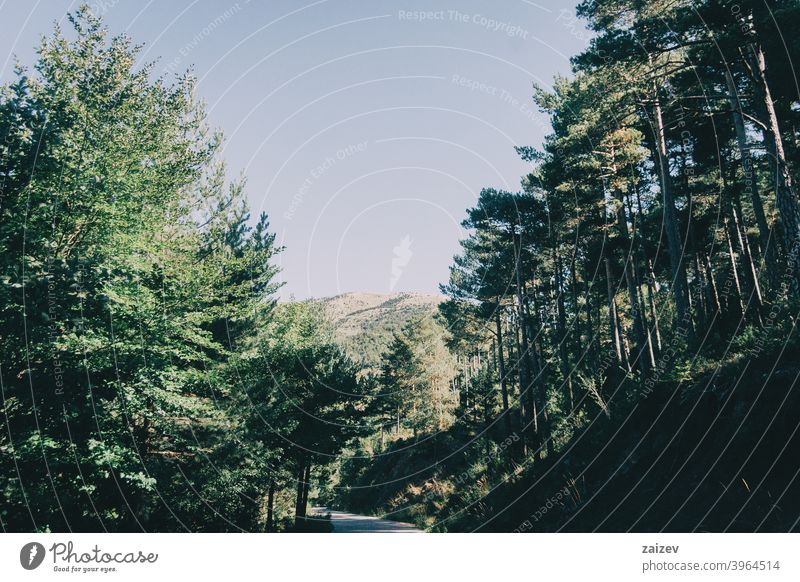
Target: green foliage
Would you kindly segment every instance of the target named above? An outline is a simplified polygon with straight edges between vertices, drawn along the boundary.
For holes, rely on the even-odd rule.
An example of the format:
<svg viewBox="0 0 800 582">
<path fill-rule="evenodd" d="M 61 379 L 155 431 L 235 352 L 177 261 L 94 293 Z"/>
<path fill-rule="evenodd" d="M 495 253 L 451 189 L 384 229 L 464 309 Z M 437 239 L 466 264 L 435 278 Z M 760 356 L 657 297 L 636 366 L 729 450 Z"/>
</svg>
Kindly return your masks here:
<svg viewBox="0 0 800 582">
<path fill-rule="evenodd" d="M 518 515 L 536 516 L 536 528 L 638 528 L 645 515 L 661 528 L 678 527 L 796 527 L 796 504 L 778 505 L 792 485 L 793 471 L 773 470 L 769 453 L 739 465 L 733 442 L 752 452 L 785 441 L 779 456 L 797 452 L 795 401 L 791 387 L 800 268 L 800 202 L 794 180 L 800 159 L 795 137 L 800 114 L 791 70 L 800 42 L 774 34 L 774 14 L 786 23 L 800 23 L 798 2 L 720 2 L 588 0 L 577 8 L 596 35 L 574 59 L 572 76 L 556 78 L 551 91 L 535 86 L 533 99 L 553 126 L 541 146 L 516 149 L 531 166 L 518 193 L 484 188 L 462 222 L 467 234 L 439 296 L 360 297 L 275 304 L 275 238 L 266 215 L 251 219 L 240 180 L 229 184 L 219 154 L 222 136 L 208 127 L 191 77 L 154 78 L 152 65 L 137 66 L 140 50 L 126 36 L 111 38 L 86 6 L 69 16 L 70 28 L 43 38 L 33 70 L 17 67 L 15 78 L 0 89 L 0 375 L 3 421 L 0 437 L 0 526 L 9 531 L 150 531 L 329 530 L 330 523 L 305 516 L 310 497 L 409 519 L 433 531 L 516 528 Z M 738 469 L 768 484 L 744 502 Z M 680 477 L 685 497 L 647 493 Z M 694 525 L 680 513 L 686 504 L 710 521 Z M 634 522 L 608 507 L 637 507 Z M 748 506 L 742 521 L 729 520 L 731 508 Z M 760 381 L 771 390 L 764 400 L 757 392 Z"/>
<path fill-rule="evenodd" d="M 365 373 L 379 373 L 383 354 L 391 343 L 396 333 L 410 320 L 435 314 L 437 306 L 441 301 L 441 296 L 403 293 L 385 295 L 362 293 L 350 293 L 313 301 L 321 305 L 334 326 L 334 334 L 336 341 L 353 361 L 359 364 Z"/>
<path fill-rule="evenodd" d="M 522 159 L 532 164 L 519 193 L 484 188 L 462 224 L 467 233 L 442 290 L 449 297 L 439 308 L 448 328 L 447 346 L 459 364 L 453 383 L 458 393 L 457 420 L 443 433 L 423 423 L 415 434 L 418 451 L 405 451 L 400 440 L 372 462 L 349 459 L 341 479 L 378 490 L 343 495 L 348 503 L 380 513 L 403 515 L 426 528 L 468 530 L 491 520 L 486 529 L 509 530 L 521 526 L 519 515 L 540 515 L 536 504 L 547 500 L 547 519 L 533 529 L 556 528 L 574 521 L 586 529 L 616 527 L 607 525 L 603 511 L 628 506 L 627 494 L 637 499 L 650 522 L 690 524 L 691 515 L 713 514 L 715 528 L 724 528 L 735 503 L 720 511 L 695 501 L 698 488 L 713 498 L 722 494 L 699 473 L 735 474 L 735 455 L 719 439 L 698 436 L 696 428 L 653 417 L 659 404 L 667 415 L 684 414 L 702 423 L 715 413 L 714 403 L 699 401 L 697 413 L 687 409 L 706 382 L 741 400 L 725 411 L 743 419 L 743 408 L 752 408 L 760 424 L 749 425 L 737 441 L 752 443 L 761 429 L 781 442 L 797 440 L 765 420 L 784 395 L 793 401 L 787 380 L 770 383 L 780 396 L 762 403 L 749 391 L 736 391 L 716 375 L 733 376 L 738 370 L 756 385 L 762 377 L 747 367 L 759 368 L 794 345 L 797 293 L 800 288 L 800 198 L 796 189 L 798 100 L 787 64 L 797 57 L 800 43 L 783 44 L 773 14 L 780 14 L 786 23 L 800 20 L 799 3 L 588 0 L 577 7 L 595 34 L 584 51 L 572 58 L 572 76 L 555 78 L 552 89 L 535 86 L 533 100 L 551 120 L 552 129 L 541 146 L 516 148 Z M 487 494 L 487 484 L 496 478 L 490 463 L 473 462 L 463 483 L 450 472 L 450 462 L 428 442 L 492 447 L 502 435 L 517 434 L 520 442 L 505 454 L 508 482 Z M 659 449 L 674 436 L 699 448 L 705 463 L 685 471 L 686 502 L 704 508 L 689 514 L 668 491 L 654 502 L 635 479 L 650 482 L 653 490 L 671 477 Z M 412 394 L 387 407 L 401 410 L 414 400 L 414 379 L 422 376 L 415 347 L 420 338 L 396 341 L 385 356 L 383 382 Z M 794 528 L 763 505 L 747 508 L 749 519 Z M 648 462 L 658 467 L 659 478 L 652 479 L 636 451 L 642 439 Z M 768 478 L 774 493 L 788 482 L 786 474 Z M 607 523 L 648 529 L 612 515 Z M 683 459 L 674 449 L 666 454 L 674 466 Z M 725 455 L 732 466 L 717 466 L 714 455 Z M 575 476 L 576 468 L 593 478 L 590 485 Z M 735 431 L 736 422 L 722 423 L 721 431 Z M 786 378 L 795 369 L 783 358 Z M 578 517 L 582 502 L 593 506 Z M 680 391 L 682 409 L 671 400 Z"/>
<path fill-rule="evenodd" d="M 414 434 L 446 429 L 453 423 L 453 412 L 457 403 L 457 395 L 452 384 L 455 373 L 455 363 L 445 343 L 445 330 L 432 317 L 409 320 L 395 337 L 384 356 L 380 384 L 381 393 L 377 397 L 381 411 L 390 419 L 394 416 L 397 420 L 396 428 L 398 432 L 403 428 L 411 428 Z"/>
<path fill-rule="evenodd" d="M 174 85 L 152 77 L 152 65 L 133 68 L 140 50 L 125 37 L 111 38 L 85 6 L 70 16 L 71 38 L 58 29 L 41 43 L 34 75 L 19 68 L 16 81 L 1 88 L 0 129 L 6 137 L 0 157 L 0 324 L 3 352 L 0 364 L 4 425 L 0 439 L 3 528 L 16 531 L 199 531 L 256 530 L 264 528 L 263 505 L 270 483 L 278 483 L 276 514 L 284 510 L 282 489 L 290 484 L 294 468 L 284 439 L 331 454 L 350 433 L 338 427 L 309 433 L 299 411 L 304 407 L 329 419 L 344 416 L 336 392 L 317 390 L 313 383 L 350 388 L 355 372 L 325 337 L 320 315 L 302 312 L 272 318 L 276 245 L 265 214 L 252 227 L 241 183 L 225 184 L 225 166 L 216 158 L 222 137 L 206 127 L 202 105 L 194 100 L 194 79 L 182 76 Z M 269 359 L 267 371 L 287 381 L 285 398 L 276 397 L 263 376 L 254 379 L 264 393 L 248 393 L 248 361 Z M 254 410 L 272 432 L 266 436 L 250 415 Z M 285 521 L 281 513 L 274 518 L 275 528 Z"/>
</svg>

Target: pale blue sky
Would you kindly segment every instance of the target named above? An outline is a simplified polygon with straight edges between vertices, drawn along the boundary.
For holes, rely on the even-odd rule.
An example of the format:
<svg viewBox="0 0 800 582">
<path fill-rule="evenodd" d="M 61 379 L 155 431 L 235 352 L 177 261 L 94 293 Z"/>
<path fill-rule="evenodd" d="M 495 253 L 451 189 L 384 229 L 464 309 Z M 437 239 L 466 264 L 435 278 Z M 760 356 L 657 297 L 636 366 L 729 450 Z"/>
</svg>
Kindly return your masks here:
<svg viewBox="0 0 800 582">
<path fill-rule="evenodd" d="M 531 103 L 531 84 L 535 81 L 549 86 L 554 74 L 569 72 L 569 56 L 583 48 L 589 35 L 575 18 L 573 2 L 516 0 L 488 1 L 277 0 L 268 2 L 191 0 L 173 1 L 96 0 L 88 3 L 103 15 L 112 33 L 128 32 L 137 43 L 145 43 L 144 60 L 159 59 L 157 71 L 180 72 L 191 65 L 200 80 L 199 94 L 207 103 L 212 124 L 223 128 L 227 139 L 224 154 L 233 175 L 243 171 L 248 177 L 247 191 L 254 215 L 266 210 L 280 242 L 288 247 L 280 259 L 285 297 L 326 296 L 348 291 L 408 291 L 435 292 L 448 275 L 448 267 L 462 234 L 459 223 L 483 186 L 516 189 L 527 166 L 515 156 L 514 145 L 540 144 L 548 123 Z M 8 80 L 15 53 L 23 63 L 31 64 L 39 37 L 79 3 L 65 0 L 0 0 L 0 79 Z"/>
</svg>

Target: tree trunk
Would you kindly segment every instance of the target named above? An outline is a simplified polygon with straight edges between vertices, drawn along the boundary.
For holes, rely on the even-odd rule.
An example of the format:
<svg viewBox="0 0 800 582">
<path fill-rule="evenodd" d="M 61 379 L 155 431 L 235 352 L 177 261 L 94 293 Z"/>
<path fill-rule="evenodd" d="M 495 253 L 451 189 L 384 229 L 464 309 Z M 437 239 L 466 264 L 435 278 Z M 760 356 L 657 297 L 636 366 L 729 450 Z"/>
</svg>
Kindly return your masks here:
<svg viewBox="0 0 800 582">
<path fill-rule="evenodd" d="M 704 253 L 702 253 L 701 261 L 705 272 L 705 276 L 708 282 L 708 294 L 707 301 L 714 315 L 720 314 L 721 310 L 719 296 L 714 273 L 710 258 Z"/>
<path fill-rule="evenodd" d="M 634 279 L 638 293 L 639 301 L 638 309 L 641 316 L 646 338 L 647 356 L 651 370 L 656 367 L 656 354 L 649 322 L 647 316 L 647 308 L 645 294 L 642 289 L 644 285 L 641 274 L 641 268 L 634 263 L 631 262 Z"/>
<path fill-rule="evenodd" d="M 302 514 L 305 518 L 307 511 L 308 499 L 310 488 L 310 480 L 311 464 L 309 463 L 306 467 L 303 482 L 303 491 L 302 510 Z"/>
<path fill-rule="evenodd" d="M 570 284 L 575 317 L 573 337 L 574 344 L 573 353 L 577 355 L 582 354 L 583 350 L 581 336 L 581 322 L 580 313 L 581 311 L 578 298 L 578 291 L 577 270 L 576 266 L 577 258 L 577 244 L 572 255 L 570 268 L 571 272 L 571 282 Z"/>
<path fill-rule="evenodd" d="M 654 327 L 654 332 L 656 339 L 656 346 L 659 353 L 662 349 L 662 340 L 658 315 L 655 304 L 655 283 L 656 281 L 652 263 L 648 258 L 648 275 L 647 279 L 648 299 L 648 304 Z"/>
<path fill-rule="evenodd" d="M 541 334 L 531 334 L 537 337 L 533 341 L 533 355 L 535 363 L 535 376 L 533 384 L 530 404 L 536 419 L 537 447 L 540 453 L 540 458 L 544 458 L 544 450 L 546 449 L 548 456 L 552 456 L 554 452 L 548 413 L 546 388 L 545 369 L 541 356 L 543 352 L 542 347 L 539 343 Z M 537 288 L 534 280 L 532 286 L 531 293 L 533 300 L 535 313 L 539 313 L 537 299 Z M 528 317 L 529 324 L 533 317 Z"/>
<path fill-rule="evenodd" d="M 305 473 L 305 466 L 301 464 L 297 473 L 296 505 L 295 510 L 295 526 L 299 525 L 300 521 L 305 517 L 305 508 L 304 501 L 305 485 L 304 481 Z"/>
<path fill-rule="evenodd" d="M 650 349 L 653 354 L 652 360 L 655 368 L 655 355 L 661 352 L 662 348 L 662 343 L 659 322 L 655 305 L 654 287 L 655 283 L 655 277 L 652 262 L 647 255 L 641 238 L 639 238 L 637 248 L 643 268 L 647 268 L 647 275 L 643 278 L 647 289 L 647 305 L 653 325 L 652 332 L 648 324 L 647 329 L 648 338 Z M 639 190 L 635 187 L 637 208 L 640 217 L 644 214 Z M 655 338 L 655 344 L 653 340 L 653 335 Z M 644 298 L 643 300 L 643 309 L 644 307 Z"/>
<path fill-rule="evenodd" d="M 758 227 L 761 250 L 766 267 L 771 288 L 776 288 L 778 280 L 778 272 L 776 250 L 776 243 L 773 239 L 771 230 L 767 221 L 758 187 L 758 178 L 750 150 L 747 144 L 746 133 L 741 105 L 733 78 L 730 72 L 726 69 L 725 74 L 728 91 L 728 98 L 732 111 L 737 143 L 740 154 L 744 180 L 744 187 L 749 193 L 756 223 Z"/>
<path fill-rule="evenodd" d="M 670 174 L 668 154 L 666 146 L 666 137 L 657 85 L 654 78 L 653 83 L 653 104 L 655 127 L 656 159 L 660 178 L 663 201 L 664 225 L 667 237 L 668 249 L 672 274 L 672 289 L 676 304 L 678 320 L 676 324 L 676 328 L 685 328 L 690 350 L 693 348 L 695 342 L 694 329 L 689 302 L 689 295 L 685 264 L 683 259 L 684 249 L 679 236 L 677 214 L 675 204 L 672 179 Z"/>
<path fill-rule="evenodd" d="M 269 486 L 267 505 L 267 513 L 266 532 L 274 532 L 274 506 L 275 484 L 275 480 L 271 478 Z"/>
<path fill-rule="evenodd" d="M 714 273 L 714 268 L 711 263 L 711 259 L 708 255 L 704 254 L 703 257 L 706 273 L 706 278 L 708 279 L 711 290 L 711 295 L 710 299 L 712 308 L 714 309 L 714 313 L 718 315 L 722 312 L 722 306 L 719 300 L 719 290 L 717 287 L 717 281 L 716 276 Z"/>
<path fill-rule="evenodd" d="M 757 89 L 765 112 L 767 129 L 764 133 L 767 150 L 774 161 L 773 180 L 777 204 L 786 239 L 787 262 L 790 273 L 790 285 L 793 293 L 797 294 L 800 289 L 800 210 L 788 166 L 777 116 L 766 75 L 766 65 L 763 51 L 759 45 L 751 44 L 749 48 L 750 66 L 756 81 Z"/>
<path fill-rule="evenodd" d="M 594 319 L 592 314 L 593 308 L 600 312 L 596 305 L 596 301 L 591 300 L 596 298 L 597 294 L 591 294 L 595 284 L 586 283 L 586 305 L 587 327 L 587 340 L 593 361 L 598 361 L 602 358 L 598 339 L 598 333 L 596 332 L 594 322 L 597 321 L 599 326 L 600 319 L 599 316 Z"/>
<path fill-rule="evenodd" d="M 523 432 L 527 424 L 535 423 L 536 419 L 531 417 L 527 401 L 530 396 L 531 384 L 530 369 L 528 365 L 530 354 L 524 305 L 525 303 L 522 282 L 521 238 L 516 233 L 512 234 L 514 244 L 517 312 L 521 342 L 521 350 L 519 354 L 520 402 L 520 415 Z"/>
<path fill-rule="evenodd" d="M 633 365 L 637 367 L 645 377 L 649 375 L 650 370 L 656 363 L 650 360 L 651 356 L 650 351 L 647 347 L 647 340 L 643 323 L 642 313 L 640 309 L 639 293 L 635 280 L 633 271 L 634 251 L 628 229 L 628 222 L 626 213 L 624 196 L 622 190 L 617 190 L 616 195 L 619 206 L 617 213 L 617 225 L 626 259 L 623 267 L 632 315 L 634 332 L 636 342 L 634 350 Z"/>
<path fill-rule="evenodd" d="M 516 358 L 516 366 L 518 385 L 519 416 L 520 450 L 523 458 L 527 457 L 527 445 L 525 435 L 526 416 L 525 411 L 526 407 L 520 369 L 521 369 L 523 355 L 520 340 L 520 329 L 519 318 L 515 311 L 514 324 L 514 346 Z"/>
<path fill-rule="evenodd" d="M 737 238 L 738 247 L 744 262 L 748 283 L 748 294 L 749 298 L 747 304 L 748 308 L 752 299 L 755 299 L 755 310 L 758 320 L 761 321 L 761 313 L 763 305 L 763 300 L 758 277 L 758 273 L 751 254 L 749 242 L 744 226 L 740 221 L 741 211 L 741 207 L 738 195 L 734 194 L 734 203 L 731 208 L 734 228 Z"/>
<path fill-rule="evenodd" d="M 728 251 L 729 260 L 731 267 L 731 273 L 738 301 L 739 314 L 743 317 L 745 313 L 745 307 L 743 299 L 743 295 L 735 256 L 735 252 L 733 248 L 730 223 L 727 216 L 723 216 L 724 227 Z"/>
<path fill-rule="evenodd" d="M 612 284 L 612 274 L 609 257 L 604 259 L 607 282 L 608 305 L 609 313 L 609 327 L 610 335 L 618 364 L 623 367 L 623 351 L 618 324 L 616 306 L 614 298 L 614 292 Z"/>
<path fill-rule="evenodd" d="M 655 367 L 656 363 L 655 353 L 648 320 L 644 294 L 642 290 L 643 284 L 641 273 L 641 268 L 644 263 L 642 257 L 642 244 L 640 239 L 637 235 L 637 224 L 636 215 L 633 205 L 633 197 L 630 190 L 636 191 L 637 200 L 640 205 L 640 199 L 638 191 L 635 186 L 631 186 L 626 197 L 628 215 L 632 226 L 631 238 L 633 244 L 630 245 L 630 262 L 631 272 L 638 302 L 636 308 L 640 317 L 646 343 L 648 363 L 651 369 Z"/>
<path fill-rule="evenodd" d="M 699 253 L 695 250 L 693 253 L 693 258 L 695 277 L 696 296 L 698 304 L 698 318 L 707 325 L 710 319 L 709 314 L 710 305 L 709 298 L 709 287 L 705 280 L 705 271 L 702 267 L 700 261 Z"/>
<path fill-rule="evenodd" d="M 498 309 L 495 314 L 495 319 L 497 339 L 497 349 L 498 359 L 499 377 L 501 392 L 504 421 L 508 435 L 512 433 L 511 420 L 509 409 L 509 400 L 506 375 L 505 359 L 503 349 L 503 338 L 501 322 L 498 305 Z"/>
<path fill-rule="evenodd" d="M 574 409 L 574 391 L 568 356 L 567 343 L 566 318 L 566 311 L 564 297 L 562 265 L 560 256 L 555 244 L 553 248 L 554 261 L 556 293 L 557 319 L 559 358 L 562 376 L 566 384 L 570 415 Z"/>
</svg>

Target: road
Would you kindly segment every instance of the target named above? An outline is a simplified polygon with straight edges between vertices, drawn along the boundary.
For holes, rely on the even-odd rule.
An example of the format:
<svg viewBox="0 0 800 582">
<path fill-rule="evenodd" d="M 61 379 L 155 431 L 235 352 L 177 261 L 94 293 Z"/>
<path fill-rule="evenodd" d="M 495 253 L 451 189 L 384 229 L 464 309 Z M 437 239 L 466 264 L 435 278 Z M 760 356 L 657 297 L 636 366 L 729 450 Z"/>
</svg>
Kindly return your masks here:
<svg viewBox="0 0 800 582">
<path fill-rule="evenodd" d="M 338 511 L 328 509 L 324 507 L 316 507 L 312 510 L 314 514 L 327 515 L 329 512 L 331 516 L 331 523 L 333 527 L 333 533 L 422 533 L 413 524 L 384 520 L 375 517 L 359 515 Z"/>
</svg>

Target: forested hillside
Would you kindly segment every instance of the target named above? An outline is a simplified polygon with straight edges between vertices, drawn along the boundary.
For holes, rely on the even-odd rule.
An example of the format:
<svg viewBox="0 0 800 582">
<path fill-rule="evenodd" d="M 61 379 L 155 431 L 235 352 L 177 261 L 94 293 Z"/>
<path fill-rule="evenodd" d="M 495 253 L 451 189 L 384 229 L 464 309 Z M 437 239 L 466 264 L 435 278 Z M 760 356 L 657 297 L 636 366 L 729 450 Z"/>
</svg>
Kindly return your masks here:
<svg viewBox="0 0 800 582">
<path fill-rule="evenodd" d="M 800 39 L 779 34 L 800 27 L 800 3 L 795 0 L 693 1 L 585 0 L 576 10 L 595 34 L 564 77 L 531 89 L 533 102 L 552 124 L 543 144 L 515 148 L 529 170 L 513 193 L 486 185 L 463 217 L 464 238 L 441 290 L 444 296 L 351 294 L 325 300 L 277 303 L 276 256 L 281 252 L 266 214 L 251 218 L 242 181 L 227 181 L 220 133 L 209 126 L 194 77 L 159 78 L 131 38 L 111 36 L 86 6 L 70 15 L 69 26 L 44 37 L 32 68 L 21 67 L 0 92 L 0 390 L 0 525 L 4 531 L 300 531 L 327 529 L 306 515 L 313 503 L 411 521 L 430 531 L 796 531 L 800 526 L 799 355 L 797 320 L 800 298 L 799 94 L 791 64 L 800 58 Z"/>
<path fill-rule="evenodd" d="M 355 403 L 362 397 L 355 367 L 335 343 L 321 311 L 310 305 L 275 305 L 274 258 L 279 251 L 265 214 L 251 221 L 240 181 L 226 184 L 220 134 L 207 126 L 203 106 L 195 98 L 195 79 L 185 75 L 173 83 L 153 78 L 152 65 L 134 66 L 140 51 L 127 37 L 111 38 L 86 6 L 70 16 L 70 31 L 56 31 L 42 41 L 34 69 L 18 68 L 15 82 L 3 86 L 0 96 L 0 324 L 3 424 L 0 434 L 0 523 L 4 531 L 267 531 L 302 525 L 313 465 L 329 463 L 349 439 L 360 434 Z"/>
<path fill-rule="evenodd" d="M 369 368 L 379 368 L 382 355 L 388 347 L 395 332 L 399 331 L 408 321 L 415 318 L 434 315 L 440 303 L 444 300 L 443 296 L 412 293 L 379 294 L 375 293 L 348 293 L 317 300 L 334 327 L 336 340 L 353 360 Z"/>
<path fill-rule="evenodd" d="M 797 38 L 782 37 L 778 28 L 800 25 L 800 4 L 793 1 L 747 2 L 635 2 L 628 0 L 590 0 L 576 9 L 595 34 L 585 51 L 573 57 L 572 76 L 556 78 L 552 88 L 534 86 L 533 100 L 553 126 L 542 146 L 516 148 L 531 167 L 516 193 L 486 187 L 462 222 L 469 233 L 442 289 L 449 298 L 440 311 L 448 332 L 449 358 L 464 363 L 448 369 L 456 393 L 448 423 L 409 433 L 397 422 L 398 439 L 388 445 L 369 442 L 343 464 L 342 503 L 352 508 L 400 517 L 437 531 L 518 531 L 797 530 L 800 511 L 797 502 L 798 343 L 796 330 L 800 273 L 800 202 L 797 189 L 798 92 L 791 64 L 800 56 Z M 434 367 L 399 345 L 384 362 L 384 386 L 394 388 L 397 371 L 413 360 L 418 371 Z M 408 382 L 412 394 L 431 387 Z"/>
</svg>

